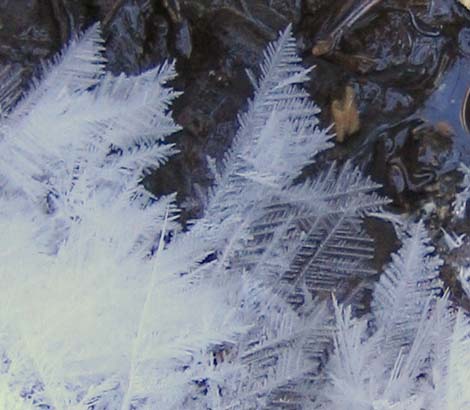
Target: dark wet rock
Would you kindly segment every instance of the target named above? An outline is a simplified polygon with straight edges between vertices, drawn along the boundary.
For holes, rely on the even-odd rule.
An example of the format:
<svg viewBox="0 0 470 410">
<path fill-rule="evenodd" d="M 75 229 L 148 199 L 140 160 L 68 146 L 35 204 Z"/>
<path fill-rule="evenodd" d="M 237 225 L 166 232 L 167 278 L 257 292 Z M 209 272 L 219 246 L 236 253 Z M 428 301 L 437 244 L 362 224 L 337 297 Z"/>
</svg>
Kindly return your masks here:
<svg viewBox="0 0 470 410">
<path fill-rule="evenodd" d="M 188 58 L 191 56 L 192 48 L 191 31 L 187 20 L 183 19 L 182 21 L 178 23 L 176 31 L 175 40 L 175 48 L 179 54 L 186 58 Z"/>
<path fill-rule="evenodd" d="M 305 6 L 304 4 L 305 10 L 305 12 L 310 13 L 317 13 L 324 7 L 328 5 L 332 5 L 330 0 L 305 0 Z"/>
<path fill-rule="evenodd" d="M 124 72 L 131 74 L 139 73 L 154 66 L 169 57 L 168 48 L 168 37 L 170 29 L 170 24 L 154 7 L 150 1 L 133 0 L 125 2 L 115 13 L 114 17 L 108 24 L 105 31 L 109 69 L 114 73 Z"/>
<path fill-rule="evenodd" d="M 352 84 L 356 92 L 361 122 L 361 131 L 345 144 L 332 150 L 334 157 L 342 160 L 349 158 L 366 165 L 366 169 L 385 186 L 385 191 L 393 201 L 394 211 L 410 213 L 428 220 L 431 234 L 437 241 L 441 234 L 440 227 L 446 227 L 459 233 L 458 224 L 452 220 L 454 195 L 459 191 L 460 173 L 456 170 L 461 160 L 469 160 L 470 133 L 466 124 L 470 124 L 470 108 L 466 109 L 470 81 L 466 48 L 468 40 L 466 30 L 470 17 L 468 11 L 457 11 L 456 2 L 443 0 L 426 3 L 417 1 L 408 3 L 410 11 L 400 9 L 402 2 L 385 1 L 367 19 L 363 19 L 340 40 L 333 52 L 308 60 L 318 65 L 311 91 L 322 107 L 328 107 L 337 96 L 338 90 L 346 84 Z M 317 22 L 314 29 L 305 27 L 302 22 L 302 44 L 308 46 L 310 40 L 325 34 L 325 25 Z M 328 11 L 319 5 L 318 9 L 327 22 Z M 324 110 L 322 117 L 325 125 L 330 120 Z M 313 14 L 305 19 L 315 22 Z M 443 249 L 443 256 L 447 257 L 448 250 Z M 310 29 L 310 38 L 304 35 Z M 324 158 L 331 158 L 331 151 Z M 331 14 L 337 13 L 333 6 Z"/>
<path fill-rule="evenodd" d="M 458 37 L 458 43 L 459 49 L 462 53 L 466 55 L 470 55 L 470 28 L 466 27 L 465 27 L 460 30 Z"/>
<path fill-rule="evenodd" d="M 203 25 L 212 35 L 214 39 L 218 44 L 220 52 L 225 53 L 225 57 L 222 53 L 219 57 L 224 60 L 223 64 L 229 72 L 234 65 L 243 65 L 247 67 L 255 67 L 261 59 L 259 52 L 262 51 L 267 42 L 275 37 L 277 32 L 276 28 L 267 32 L 264 26 L 260 27 L 251 19 L 231 9 L 225 8 L 207 14 L 204 19 Z"/>
<path fill-rule="evenodd" d="M 412 97 L 407 93 L 397 88 L 393 87 L 388 87 L 385 92 L 384 101 L 382 106 L 384 113 L 399 113 L 408 112 L 413 103 Z"/>
<path fill-rule="evenodd" d="M 158 192 L 164 192 L 175 189 L 175 181 L 180 197 L 190 209 L 185 209 L 187 214 L 196 215 L 201 207 L 200 198 L 211 182 L 211 176 L 208 171 L 206 157 L 210 156 L 219 161 L 229 146 L 237 128 L 236 114 L 244 105 L 251 92 L 251 87 L 244 69 L 257 67 L 262 51 L 267 40 L 263 31 L 257 31 L 255 23 L 230 9 L 222 8 L 202 17 L 193 27 L 193 48 L 190 59 L 179 63 L 178 70 L 181 74 L 180 84 L 185 91 L 184 95 L 175 103 L 174 110 L 176 119 L 183 129 L 177 139 L 182 154 L 172 159 L 164 169 L 160 170 L 150 184 Z M 162 187 L 161 180 L 169 181 L 168 187 Z M 211 54 L 206 53 L 210 48 Z"/>
<path fill-rule="evenodd" d="M 188 17 L 196 15 L 200 17 L 204 14 L 222 8 L 229 8 L 254 20 L 258 20 L 258 24 L 270 27 L 274 21 L 278 21 L 298 23 L 301 19 L 302 7 L 302 0 L 180 0 L 182 13 Z"/>
<path fill-rule="evenodd" d="M 456 1 L 444 0 L 434 0 L 428 5 L 427 13 L 422 16 L 422 20 L 426 21 L 435 26 L 443 26 L 449 24 L 454 24 L 456 20 L 456 17 L 460 17 L 466 14 L 465 8 Z"/>
<path fill-rule="evenodd" d="M 3 66 L 14 64 L 20 65 L 23 71 L 22 75 L 26 81 L 31 75 L 40 62 L 49 57 L 60 48 L 61 43 L 60 32 L 52 7 L 48 2 L 39 2 L 31 0 L 7 0 L 0 3 L 0 64 Z"/>
<path fill-rule="evenodd" d="M 467 126 L 470 112 L 466 109 L 470 84 L 470 74 L 468 68 L 470 61 L 470 57 L 465 56 L 448 60 L 446 65 L 442 69 L 440 75 L 426 100 L 417 112 L 419 116 L 435 126 L 439 124 L 447 124 L 448 133 L 452 134 L 455 143 L 455 154 L 459 160 L 466 162 L 470 161 L 470 134 Z"/>
<path fill-rule="evenodd" d="M 384 125 L 370 132 L 366 147 L 374 147 L 371 153 L 368 148 L 360 154 L 364 146 L 355 149 L 355 156 L 362 164 L 368 164 L 367 171 L 376 180 L 381 181 L 384 186 L 384 193 L 394 201 L 391 207 L 394 212 L 407 213 L 415 218 L 425 218 L 429 223 L 429 227 L 433 236 L 440 232 L 441 227 L 449 226 L 452 213 L 452 207 L 461 177 L 456 170 L 458 163 L 455 157 L 455 145 L 452 135 L 448 133 L 445 127 L 434 127 L 416 118 L 410 118 L 392 124 Z"/>
<path fill-rule="evenodd" d="M 175 88 L 184 89 L 184 94 L 174 105 L 174 116 L 184 130 L 174 139 L 182 153 L 172 159 L 168 165 L 154 176 L 146 180 L 146 185 L 158 194 L 177 191 L 185 209 L 184 215 L 196 215 L 201 207 L 200 198 L 212 181 L 206 165 L 207 155 L 219 160 L 230 145 L 236 129 L 236 115 L 244 105 L 252 90 L 244 69 L 250 68 L 256 71 L 266 44 L 277 36 L 277 32 L 282 29 L 293 19 L 300 18 L 300 4 L 297 0 L 257 1 L 170 1 L 158 2 L 130 0 L 123 3 L 106 25 L 107 55 L 112 71 L 134 73 L 142 71 L 169 58 L 176 58 L 179 77 L 175 82 Z"/>
<path fill-rule="evenodd" d="M 348 50 L 348 54 L 360 54 L 367 57 L 376 63 L 370 66 L 369 72 L 383 72 L 387 75 L 393 76 L 395 83 L 403 78 L 403 83 L 410 80 L 410 71 L 415 71 L 418 76 L 420 75 L 419 67 L 425 67 L 429 72 L 434 68 L 435 50 L 439 50 L 439 39 L 427 37 L 416 33 L 409 20 L 408 14 L 401 11 L 389 11 L 378 15 L 374 21 L 354 34 L 344 39 L 343 49 Z M 417 71 L 413 68 L 418 65 Z"/>
<path fill-rule="evenodd" d="M 71 0 L 49 0 L 55 10 L 57 17 L 60 22 L 61 28 L 63 33 L 64 41 L 73 34 L 81 30 L 96 21 L 97 16 L 99 16 L 100 20 L 104 19 L 111 6 L 116 1 L 112 0 L 83 0 L 79 1 Z"/>
</svg>

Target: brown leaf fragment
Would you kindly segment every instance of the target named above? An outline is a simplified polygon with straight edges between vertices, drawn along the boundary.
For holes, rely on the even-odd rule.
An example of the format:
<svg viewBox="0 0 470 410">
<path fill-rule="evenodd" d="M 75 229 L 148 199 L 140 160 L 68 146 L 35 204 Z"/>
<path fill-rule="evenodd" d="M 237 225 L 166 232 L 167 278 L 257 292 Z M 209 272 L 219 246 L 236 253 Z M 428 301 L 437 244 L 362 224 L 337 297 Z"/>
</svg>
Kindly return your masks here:
<svg viewBox="0 0 470 410">
<path fill-rule="evenodd" d="M 319 40 L 314 46 L 312 50 L 312 54 L 317 57 L 318 57 L 322 56 L 331 52 L 334 47 L 334 43 L 332 39 L 330 38 L 326 38 L 328 39 Z"/>
<path fill-rule="evenodd" d="M 467 10 L 470 10 L 470 0 L 458 0 L 458 2 L 464 6 Z"/>
<path fill-rule="evenodd" d="M 360 128 L 360 121 L 359 114 L 355 98 L 355 94 L 354 90 L 351 86 L 347 86 L 345 90 L 344 97 L 340 100 L 334 100 L 331 107 L 332 116 L 335 124 L 336 136 L 336 141 L 340 143 L 344 142 L 347 137 L 357 132 Z"/>
</svg>

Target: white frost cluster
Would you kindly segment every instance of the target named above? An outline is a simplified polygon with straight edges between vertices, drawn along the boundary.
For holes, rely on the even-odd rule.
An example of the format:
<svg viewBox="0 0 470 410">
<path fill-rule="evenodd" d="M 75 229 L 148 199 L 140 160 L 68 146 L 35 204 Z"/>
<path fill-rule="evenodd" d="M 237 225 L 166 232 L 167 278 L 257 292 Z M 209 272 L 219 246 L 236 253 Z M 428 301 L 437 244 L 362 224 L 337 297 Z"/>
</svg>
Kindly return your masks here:
<svg viewBox="0 0 470 410">
<path fill-rule="evenodd" d="M 464 311 L 453 311 L 446 295 L 437 295 L 442 285 L 438 278 L 441 262 L 430 245 L 423 223 L 411 224 L 402 236 L 403 245 L 373 287 L 374 272 L 369 263 L 374 253 L 374 243 L 361 228 L 363 214 L 380 214 L 380 207 L 388 202 L 374 191 L 379 187 L 350 163 L 330 165 L 316 177 L 295 183 L 303 168 L 332 145 L 328 131 L 318 128 L 318 109 L 302 86 L 311 70 L 302 67 L 290 26 L 266 50 L 259 80 L 249 74 L 256 89 L 245 113 L 239 116 L 239 130 L 223 163 L 212 165 L 217 179 L 209 194 L 204 215 L 185 232 L 179 228 L 174 196 L 155 198 L 142 188 L 142 178 L 151 170 L 163 165 L 177 149 L 164 139 L 180 129 L 172 120 L 170 105 L 178 95 L 168 84 L 176 74 L 170 62 L 135 77 L 106 75 L 99 25 L 94 25 L 45 68 L 42 77 L 16 106 L 9 106 L 10 97 L 0 103 L 3 109 L 0 121 L 0 279 L 0 409 L 13 410 L 288 409 L 373 410 L 469 409 L 470 325 Z M 372 311 L 359 318 L 366 311 L 372 288 Z M 0 86 L 0 95 L 11 95 Z"/>
</svg>

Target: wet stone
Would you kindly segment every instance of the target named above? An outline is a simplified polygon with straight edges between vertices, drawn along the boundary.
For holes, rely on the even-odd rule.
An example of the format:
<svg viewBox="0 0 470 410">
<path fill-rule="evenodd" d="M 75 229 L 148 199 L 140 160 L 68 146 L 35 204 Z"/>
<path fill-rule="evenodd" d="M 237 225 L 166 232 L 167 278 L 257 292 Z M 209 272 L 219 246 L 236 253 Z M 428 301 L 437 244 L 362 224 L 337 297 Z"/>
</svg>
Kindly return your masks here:
<svg viewBox="0 0 470 410">
<path fill-rule="evenodd" d="M 462 53 L 466 55 L 470 55 L 470 28 L 466 27 L 461 30 L 460 31 L 458 37 L 458 43 L 459 49 Z"/>
<path fill-rule="evenodd" d="M 151 2 L 136 0 L 132 0 L 125 3 L 116 13 L 113 19 L 109 24 L 107 28 L 107 56 L 109 63 L 109 69 L 114 73 L 125 72 L 130 74 L 141 72 L 152 67 L 157 63 L 161 63 L 168 57 L 167 44 L 167 38 L 169 27 L 167 21 L 158 15 Z"/>
<path fill-rule="evenodd" d="M 60 39 L 56 20 L 50 6 L 45 2 L 43 3 L 30 0 L 7 0 L 0 3 L 0 60 L 3 64 L 7 62 L 21 64 L 31 70 L 42 60 L 48 57 L 56 51 L 60 46 Z"/>
<path fill-rule="evenodd" d="M 386 89 L 383 107 L 383 112 L 387 113 L 407 112 L 413 103 L 412 97 L 408 94 L 396 88 L 391 87 Z"/>
</svg>

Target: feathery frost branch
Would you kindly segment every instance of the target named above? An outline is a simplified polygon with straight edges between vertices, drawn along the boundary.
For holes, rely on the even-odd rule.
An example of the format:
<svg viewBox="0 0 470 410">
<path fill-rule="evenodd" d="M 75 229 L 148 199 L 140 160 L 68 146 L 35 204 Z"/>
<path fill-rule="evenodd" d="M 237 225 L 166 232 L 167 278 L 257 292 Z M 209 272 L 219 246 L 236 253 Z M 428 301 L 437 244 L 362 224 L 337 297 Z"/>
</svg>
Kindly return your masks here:
<svg viewBox="0 0 470 410">
<path fill-rule="evenodd" d="M 16 105 L 13 79 L 0 87 L 0 182 L 2 187 L 0 208 L 2 303 L 0 314 L 0 407 L 16 410 L 51 409 L 57 410 L 232 409 L 324 409 L 373 410 L 466 409 L 470 400 L 462 391 L 468 378 L 469 320 L 461 310 L 455 315 L 446 296 L 438 298 L 440 258 L 436 254 L 422 222 L 409 225 L 402 235 L 403 245 L 383 272 L 373 292 L 372 311 L 360 318 L 354 316 L 368 311 L 365 293 L 372 288 L 374 244 L 360 225 L 365 214 L 379 215 L 387 200 L 375 192 L 379 187 L 351 163 L 328 165 L 322 173 L 296 184 L 303 168 L 315 161 L 318 154 L 332 145 L 330 131 L 319 128 L 318 109 L 302 86 L 312 69 L 302 67 L 290 26 L 267 48 L 259 79 L 249 72 L 255 91 L 245 113 L 239 116 L 239 130 L 216 176 L 203 216 L 184 233 L 178 226 L 174 195 L 156 198 L 142 188 L 142 177 L 162 165 L 177 151 L 165 138 L 179 130 L 172 118 L 171 103 L 180 94 L 167 85 L 176 75 L 173 63 L 167 63 L 134 77 L 106 75 L 99 25 L 95 25 L 71 43 L 59 56 L 43 68 L 42 77 Z M 440 323 L 441 335 L 432 325 Z M 328 302 L 334 293 L 333 310 Z"/>
</svg>

